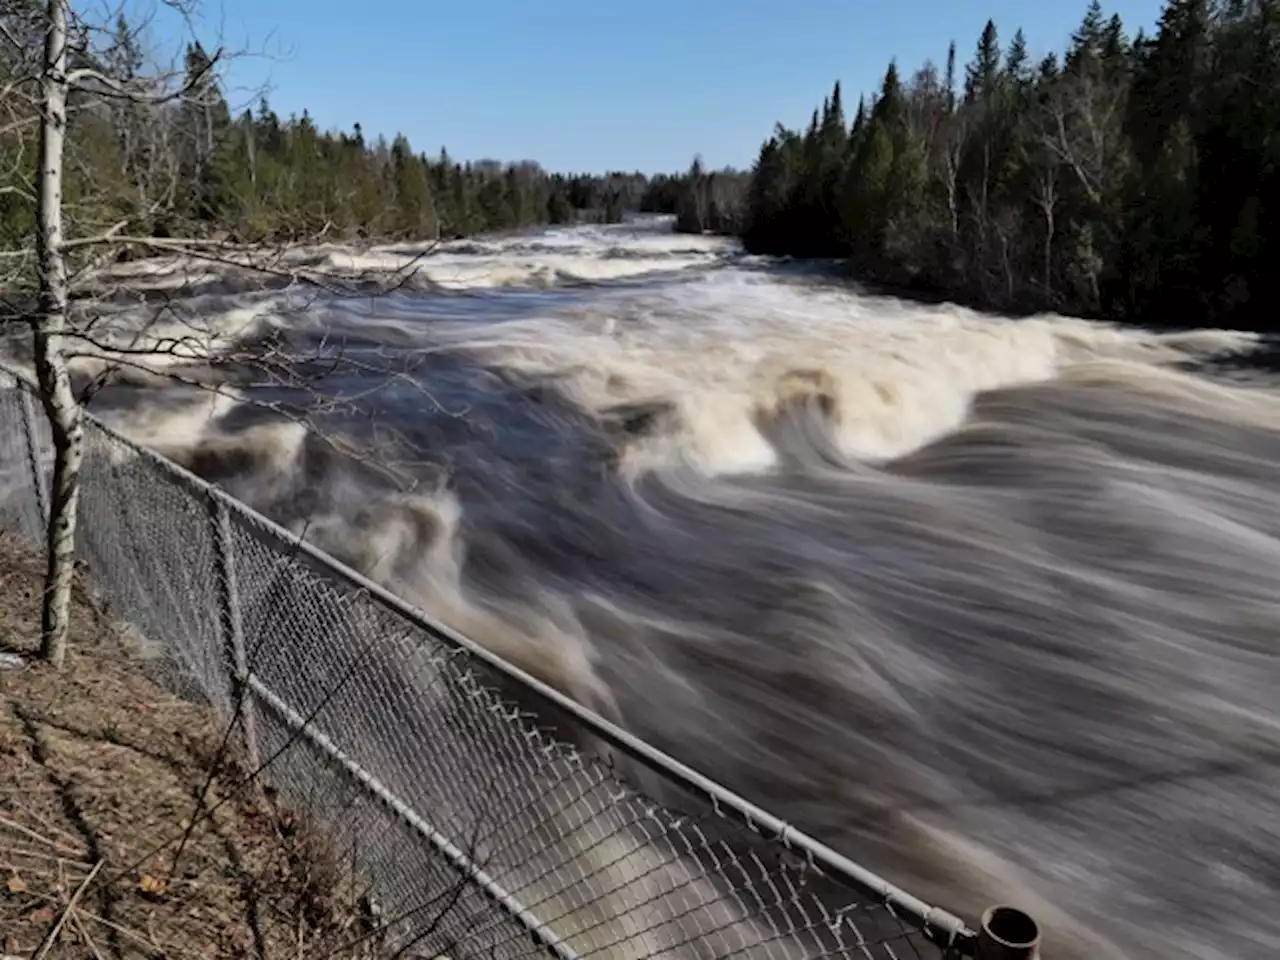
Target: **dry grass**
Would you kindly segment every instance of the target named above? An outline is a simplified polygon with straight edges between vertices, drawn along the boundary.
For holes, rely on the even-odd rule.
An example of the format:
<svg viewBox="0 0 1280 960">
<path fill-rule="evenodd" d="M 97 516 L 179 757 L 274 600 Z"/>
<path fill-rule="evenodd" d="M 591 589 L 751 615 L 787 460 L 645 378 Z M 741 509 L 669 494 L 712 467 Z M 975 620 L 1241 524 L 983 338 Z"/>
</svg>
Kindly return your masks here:
<svg viewBox="0 0 1280 960">
<path fill-rule="evenodd" d="M 217 755 L 223 729 L 207 709 L 171 696 L 150 682 L 129 656 L 121 632 L 101 616 L 87 595 L 78 591 L 73 619 L 73 651 L 62 673 L 37 663 L 0 670 L 0 955 L 47 958 L 368 956 L 375 948 L 363 906 L 333 854 L 299 816 L 277 804 L 268 790 L 244 786 L 245 773 L 233 757 Z M 0 535 L 0 654 L 29 655 L 37 646 L 40 563 L 30 551 Z M 216 769 L 202 807 L 197 803 L 212 766 Z M 175 850 L 189 827 L 190 835 L 175 868 Z"/>
</svg>

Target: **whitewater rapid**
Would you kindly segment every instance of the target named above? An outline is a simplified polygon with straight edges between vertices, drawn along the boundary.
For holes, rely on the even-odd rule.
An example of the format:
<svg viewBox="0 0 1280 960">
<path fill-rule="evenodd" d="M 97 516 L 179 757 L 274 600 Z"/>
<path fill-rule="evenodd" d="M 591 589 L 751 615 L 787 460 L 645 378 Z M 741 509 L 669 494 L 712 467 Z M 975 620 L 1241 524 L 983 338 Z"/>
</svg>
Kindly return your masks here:
<svg viewBox="0 0 1280 960">
<path fill-rule="evenodd" d="M 1209 329 L 1161 334 L 1048 315 L 1014 320 L 867 294 L 822 268 L 743 257 L 729 240 L 675 236 L 664 221 L 456 243 L 421 261 L 414 285 L 373 301 L 239 287 L 234 278 L 210 277 L 163 322 L 216 335 L 218 349 L 246 341 L 346 358 L 319 392 L 351 401 L 318 409 L 314 394 L 237 369 L 218 371 L 222 397 L 157 380 L 108 387 L 96 402 L 102 414 L 558 688 L 918 896 L 971 919 L 992 902 L 1016 903 L 1046 925 L 1047 957 L 1250 959 L 1280 951 L 1280 770 L 1280 649 L 1280 395 L 1267 375 L 1231 376 L 1219 361 L 1257 349 L 1253 336 Z M 391 273 L 415 251 L 392 247 L 356 254 L 334 247 L 307 252 L 311 267 Z M 174 287 L 177 262 L 129 265 L 132 280 Z M 284 421 L 262 405 L 284 402 L 311 416 Z"/>
</svg>

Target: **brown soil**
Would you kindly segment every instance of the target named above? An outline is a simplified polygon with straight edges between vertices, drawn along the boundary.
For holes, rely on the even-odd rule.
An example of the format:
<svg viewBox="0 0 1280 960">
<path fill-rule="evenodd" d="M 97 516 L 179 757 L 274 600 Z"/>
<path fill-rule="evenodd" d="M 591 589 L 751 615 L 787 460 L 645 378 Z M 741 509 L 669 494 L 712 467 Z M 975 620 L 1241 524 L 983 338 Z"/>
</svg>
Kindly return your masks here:
<svg viewBox="0 0 1280 960">
<path fill-rule="evenodd" d="M 73 650 L 62 672 L 36 662 L 0 668 L 0 956 L 36 956 L 47 945 L 47 958 L 166 957 L 353 957 L 370 955 L 375 947 L 361 905 L 335 858 L 298 815 L 277 805 L 269 791 L 251 784 L 235 758 L 218 752 L 224 729 L 206 708 L 177 699 L 148 680 L 128 652 L 124 633 L 106 620 L 86 592 L 78 589 L 72 623 Z M 31 551 L 0 534 L 0 655 L 30 655 L 37 649 L 41 563 Z"/>
</svg>

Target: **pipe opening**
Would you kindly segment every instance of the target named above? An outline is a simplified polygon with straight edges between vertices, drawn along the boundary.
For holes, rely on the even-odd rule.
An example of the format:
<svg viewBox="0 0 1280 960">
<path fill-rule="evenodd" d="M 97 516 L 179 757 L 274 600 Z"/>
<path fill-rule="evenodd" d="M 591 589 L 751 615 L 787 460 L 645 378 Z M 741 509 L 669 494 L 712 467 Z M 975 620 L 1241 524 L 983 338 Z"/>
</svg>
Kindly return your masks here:
<svg viewBox="0 0 1280 960">
<path fill-rule="evenodd" d="M 1025 949 L 1033 947 L 1039 942 L 1040 932 L 1036 923 L 1029 915 L 1018 909 L 1006 906 L 996 906 L 988 909 L 984 914 L 982 920 L 983 931 L 994 941 L 1004 947 Z"/>
</svg>

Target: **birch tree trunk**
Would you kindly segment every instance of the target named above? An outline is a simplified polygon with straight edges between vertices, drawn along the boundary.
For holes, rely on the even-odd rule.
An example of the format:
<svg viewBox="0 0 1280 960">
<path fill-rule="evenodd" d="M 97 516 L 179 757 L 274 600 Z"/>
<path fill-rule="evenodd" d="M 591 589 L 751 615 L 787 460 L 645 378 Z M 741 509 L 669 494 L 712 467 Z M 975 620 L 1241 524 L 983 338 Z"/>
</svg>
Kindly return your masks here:
<svg viewBox="0 0 1280 960">
<path fill-rule="evenodd" d="M 68 80 L 67 74 L 68 0 L 47 0 L 46 31 L 41 77 L 41 118 L 37 167 L 37 206 L 36 247 L 40 305 L 33 323 L 34 359 L 43 404 L 50 426 L 56 454 L 47 531 L 47 572 L 42 607 L 41 657 L 61 667 L 66 657 L 72 579 L 74 572 L 76 521 L 83 437 L 80 406 L 73 392 L 63 342 L 68 310 L 68 279 L 63 253 L 62 203 L 64 146 L 66 132 Z"/>
</svg>

